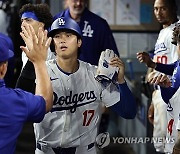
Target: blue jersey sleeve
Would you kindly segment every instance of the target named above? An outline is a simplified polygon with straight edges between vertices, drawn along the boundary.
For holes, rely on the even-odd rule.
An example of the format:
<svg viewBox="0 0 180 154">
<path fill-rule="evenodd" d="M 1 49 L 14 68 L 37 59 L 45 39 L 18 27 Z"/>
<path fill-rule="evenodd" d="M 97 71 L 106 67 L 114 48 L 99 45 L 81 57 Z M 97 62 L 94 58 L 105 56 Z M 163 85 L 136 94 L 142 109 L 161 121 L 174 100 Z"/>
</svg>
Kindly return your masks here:
<svg viewBox="0 0 180 154">
<path fill-rule="evenodd" d="M 46 104 L 44 98 L 40 96 L 34 95 L 30 93 L 27 93 L 26 91 L 25 95 L 27 106 L 28 111 L 27 116 L 27 121 L 40 122 L 42 121 L 46 112 Z"/>
<path fill-rule="evenodd" d="M 156 63 L 156 68 L 154 69 L 160 72 L 164 73 L 168 75 L 171 75 L 172 77 L 175 66 L 176 68 L 176 63 L 178 62 L 176 62 L 171 64 L 166 64 Z"/>
<path fill-rule="evenodd" d="M 117 85 L 119 86 L 120 96 L 120 101 L 115 104 L 109 108 L 111 109 L 115 112 L 122 117 L 126 119 L 133 119 L 136 115 L 137 109 L 136 102 L 132 93 L 128 87 L 126 83 L 122 84 Z"/>
</svg>

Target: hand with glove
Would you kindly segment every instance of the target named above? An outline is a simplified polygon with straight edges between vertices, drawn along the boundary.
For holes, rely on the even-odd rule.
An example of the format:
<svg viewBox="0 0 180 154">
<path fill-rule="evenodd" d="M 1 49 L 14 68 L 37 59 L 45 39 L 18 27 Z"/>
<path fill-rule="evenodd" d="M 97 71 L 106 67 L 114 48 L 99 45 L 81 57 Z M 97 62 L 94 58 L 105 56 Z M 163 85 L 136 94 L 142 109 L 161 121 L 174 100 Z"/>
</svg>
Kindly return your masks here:
<svg viewBox="0 0 180 154">
<path fill-rule="evenodd" d="M 172 36 L 173 34 L 172 38 L 172 42 L 171 43 L 175 45 L 179 44 L 180 42 L 180 23 L 178 23 L 174 26 L 176 27 L 173 29 L 173 33 Z"/>
<path fill-rule="evenodd" d="M 123 63 L 114 52 L 113 50 L 107 49 L 104 51 L 102 51 L 99 61 L 97 72 L 97 75 L 95 77 L 96 80 L 100 82 L 105 86 L 109 85 L 111 83 L 116 83 L 118 81 L 119 83 L 123 83 L 124 81 L 124 65 Z"/>
</svg>

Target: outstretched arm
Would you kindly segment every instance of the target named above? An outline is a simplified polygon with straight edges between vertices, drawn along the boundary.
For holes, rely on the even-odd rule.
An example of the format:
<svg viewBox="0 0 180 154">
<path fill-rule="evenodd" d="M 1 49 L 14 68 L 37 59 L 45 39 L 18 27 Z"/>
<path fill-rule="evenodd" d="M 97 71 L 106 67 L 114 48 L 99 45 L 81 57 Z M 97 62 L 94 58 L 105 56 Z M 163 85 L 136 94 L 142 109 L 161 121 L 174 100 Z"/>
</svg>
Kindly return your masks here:
<svg viewBox="0 0 180 154">
<path fill-rule="evenodd" d="M 171 75 L 172 77 L 174 69 L 176 65 L 175 63 L 177 62 L 170 64 L 165 64 L 157 63 L 156 66 L 155 70 L 159 71 L 160 72 L 164 73 L 168 75 Z"/>
<path fill-rule="evenodd" d="M 152 61 L 148 53 L 144 52 L 138 52 L 137 55 L 137 59 L 138 59 L 140 63 L 145 63 L 146 66 L 150 68 L 152 68 L 160 72 L 164 73 L 168 75 L 172 75 L 174 70 L 175 65 L 174 63 L 170 64 L 166 64 L 156 63 Z"/>
<path fill-rule="evenodd" d="M 47 36 L 47 31 L 43 31 L 42 28 L 39 29 L 37 37 L 32 26 L 27 24 L 24 24 L 22 28 L 22 32 L 20 34 L 24 41 L 26 45 L 26 47 L 22 46 L 20 48 L 25 52 L 27 56 L 31 61 L 34 65 L 35 69 L 37 83 L 36 81 L 36 95 L 40 95 L 41 96 L 45 99 L 46 103 L 46 112 L 50 111 L 52 107 L 53 103 L 53 92 L 51 83 L 47 70 L 45 62 L 47 55 L 47 51 L 51 41 L 51 38 L 48 39 Z"/>
<path fill-rule="evenodd" d="M 138 59 L 140 63 L 145 63 L 146 66 L 150 68 L 155 68 L 156 67 L 156 63 L 152 61 L 152 60 L 149 54 L 145 52 L 138 52 L 137 55 L 137 59 Z"/>
</svg>

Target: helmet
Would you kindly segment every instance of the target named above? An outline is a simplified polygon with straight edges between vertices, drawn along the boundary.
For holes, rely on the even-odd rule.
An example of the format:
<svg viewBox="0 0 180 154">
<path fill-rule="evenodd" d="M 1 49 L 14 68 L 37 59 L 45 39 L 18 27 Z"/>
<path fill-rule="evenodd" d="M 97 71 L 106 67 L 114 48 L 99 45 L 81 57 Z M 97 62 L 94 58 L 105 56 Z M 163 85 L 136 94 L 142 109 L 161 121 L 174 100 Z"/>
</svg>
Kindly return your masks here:
<svg viewBox="0 0 180 154">
<path fill-rule="evenodd" d="M 76 33 L 81 39 L 81 34 L 82 36 L 80 28 L 76 21 L 75 21 L 69 17 L 59 17 L 61 18 L 57 18 L 52 24 L 49 31 L 48 36 L 53 37 L 55 33 L 55 31 L 63 29 L 61 30 L 70 30 Z"/>
</svg>

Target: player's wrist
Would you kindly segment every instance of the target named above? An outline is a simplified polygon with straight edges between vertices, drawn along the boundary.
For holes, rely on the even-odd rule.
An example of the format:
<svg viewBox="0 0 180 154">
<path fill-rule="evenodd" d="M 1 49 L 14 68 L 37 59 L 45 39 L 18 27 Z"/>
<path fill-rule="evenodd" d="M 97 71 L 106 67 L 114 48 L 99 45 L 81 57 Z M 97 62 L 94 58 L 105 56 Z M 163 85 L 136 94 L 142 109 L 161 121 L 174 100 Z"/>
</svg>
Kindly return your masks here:
<svg viewBox="0 0 180 154">
<path fill-rule="evenodd" d="M 155 69 L 157 64 L 154 62 L 152 61 L 148 64 L 146 65 L 149 67 Z"/>
<path fill-rule="evenodd" d="M 118 84 L 124 84 L 126 82 L 124 78 L 120 79 L 118 79 Z"/>
<path fill-rule="evenodd" d="M 37 70 L 41 69 L 45 67 L 46 67 L 46 65 L 45 61 L 36 61 L 38 62 L 33 62 L 34 68 Z"/>
</svg>

